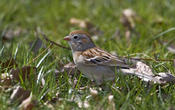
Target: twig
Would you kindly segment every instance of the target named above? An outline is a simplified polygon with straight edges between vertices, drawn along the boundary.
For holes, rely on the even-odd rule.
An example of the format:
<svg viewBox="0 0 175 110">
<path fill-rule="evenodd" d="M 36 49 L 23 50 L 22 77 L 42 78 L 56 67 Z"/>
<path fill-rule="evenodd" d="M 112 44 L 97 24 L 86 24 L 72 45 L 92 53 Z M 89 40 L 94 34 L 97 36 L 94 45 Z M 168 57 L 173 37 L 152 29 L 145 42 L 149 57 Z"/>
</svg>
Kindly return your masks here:
<svg viewBox="0 0 175 110">
<path fill-rule="evenodd" d="M 37 56 L 27 63 L 28 65 L 32 63 L 33 62 L 38 58 L 51 47 L 53 44 L 50 44 L 48 47 Z"/>
<path fill-rule="evenodd" d="M 65 49 L 72 50 L 68 47 L 62 46 L 62 45 L 48 39 L 46 35 L 43 33 L 41 33 L 41 34 L 45 40 L 55 45 Z"/>
<path fill-rule="evenodd" d="M 158 59 L 144 58 L 139 58 L 125 57 L 119 57 L 121 58 L 125 58 L 133 60 L 138 60 L 151 61 L 161 61 L 168 62 L 166 61 L 173 62 L 174 62 L 174 59 Z"/>
<path fill-rule="evenodd" d="M 125 57 L 119 57 L 122 58 L 126 58 L 132 60 L 137 60 L 150 61 L 159 61 L 170 62 L 174 62 L 174 59 L 158 59 L 144 58 L 139 58 Z M 45 40 L 55 45 L 65 49 L 72 50 L 70 48 L 63 46 L 62 45 L 50 40 L 51 39 L 48 39 L 46 35 L 44 33 L 40 32 Z"/>
</svg>

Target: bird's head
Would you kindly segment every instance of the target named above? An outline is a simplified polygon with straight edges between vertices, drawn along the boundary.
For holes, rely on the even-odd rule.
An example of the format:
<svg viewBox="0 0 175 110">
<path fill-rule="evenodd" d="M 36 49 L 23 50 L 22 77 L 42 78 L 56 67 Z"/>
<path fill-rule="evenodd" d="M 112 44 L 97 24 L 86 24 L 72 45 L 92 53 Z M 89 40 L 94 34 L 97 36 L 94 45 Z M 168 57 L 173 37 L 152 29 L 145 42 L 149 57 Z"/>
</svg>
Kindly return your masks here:
<svg viewBox="0 0 175 110">
<path fill-rule="evenodd" d="M 74 51 L 84 51 L 91 48 L 95 47 L 95 45 L 90 37 L 90 36 L 87 32 L 79 30 L 78 30 L 71 32 L 68 36 L 64 37 L 64 40 L 67 40 L 73 52 Z"/>
</svg>

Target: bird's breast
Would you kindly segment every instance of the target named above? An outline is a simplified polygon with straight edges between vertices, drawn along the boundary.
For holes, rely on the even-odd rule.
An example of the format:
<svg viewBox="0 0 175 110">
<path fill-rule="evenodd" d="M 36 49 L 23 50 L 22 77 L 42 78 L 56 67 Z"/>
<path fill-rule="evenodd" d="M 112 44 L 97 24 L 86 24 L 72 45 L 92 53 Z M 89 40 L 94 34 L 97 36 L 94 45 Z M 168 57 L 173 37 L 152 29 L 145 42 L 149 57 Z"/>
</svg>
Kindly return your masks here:
<svg viewBox="0 0 175 110">
<path fill-rule="evenodd" d="M 73 53 L 73 57 L 74 63 L 77 64 L 75 65 L 80 64 L 84 62 L 84 58 L 81 54 L 81 52 L 75 52 Z"/>
</svg>

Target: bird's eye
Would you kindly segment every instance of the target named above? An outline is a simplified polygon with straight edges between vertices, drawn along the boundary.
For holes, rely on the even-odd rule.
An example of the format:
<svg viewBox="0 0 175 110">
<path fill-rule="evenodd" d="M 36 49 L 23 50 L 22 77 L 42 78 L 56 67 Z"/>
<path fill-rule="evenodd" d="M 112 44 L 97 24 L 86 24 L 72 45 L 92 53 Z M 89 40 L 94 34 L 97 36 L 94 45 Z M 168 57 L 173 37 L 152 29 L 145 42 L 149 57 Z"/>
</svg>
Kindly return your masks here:
<svg viewBox="0 0 175 110">
<path fill-rule="evenodd" d="M 79 36 L 74 36 L 74 39 L 77 39 L 78 37 Z"/>
</svg>

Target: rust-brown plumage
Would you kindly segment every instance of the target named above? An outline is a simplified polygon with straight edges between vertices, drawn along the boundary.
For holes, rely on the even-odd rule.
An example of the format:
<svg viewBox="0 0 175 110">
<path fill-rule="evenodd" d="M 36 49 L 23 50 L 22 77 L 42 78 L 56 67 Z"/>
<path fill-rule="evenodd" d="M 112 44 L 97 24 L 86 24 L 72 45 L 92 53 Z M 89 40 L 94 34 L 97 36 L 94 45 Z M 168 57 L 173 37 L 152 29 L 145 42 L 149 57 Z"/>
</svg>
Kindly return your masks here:
<svg viewBox="0 0 175 110">
<path fill-rule="evenodd" d="M 91 37 L 92 36 L 88 33 L 84 31 L 80 30 L 77 30 L 70 32 L 70 35 L 77 34 L 84 34 L 88 36 L 90 39 Z"/>
</svg>

